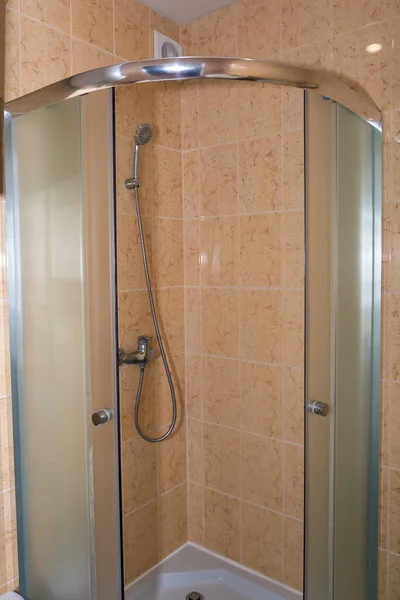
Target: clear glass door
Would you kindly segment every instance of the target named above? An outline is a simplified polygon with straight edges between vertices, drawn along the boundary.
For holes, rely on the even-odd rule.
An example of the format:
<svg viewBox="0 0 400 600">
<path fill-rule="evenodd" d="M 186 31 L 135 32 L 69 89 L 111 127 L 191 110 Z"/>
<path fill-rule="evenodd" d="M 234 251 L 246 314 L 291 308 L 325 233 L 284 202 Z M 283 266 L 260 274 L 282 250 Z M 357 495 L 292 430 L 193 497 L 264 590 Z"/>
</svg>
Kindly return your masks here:
<svg viewBox="0 0 400 600">
<path fill-rule="evenodd" d="M 82 99 L 74 99 L 15 118 L 7 131 L 12 150 L 7 169 L 7 180 L 11 275 L 10 307 L 14 428 L 15 432 L 20 591 L 29 600 L 117 599 L 122 597 L 119 543 L 119 494 L 115 366 L 114 283 L 111 251 L 113 246 L 112 187 L 112 146 L 111 93 L 100 92 Z M 102 427 L 94 427 L 91 414 L 106 409 L 110 420 Z"/>
</svg>

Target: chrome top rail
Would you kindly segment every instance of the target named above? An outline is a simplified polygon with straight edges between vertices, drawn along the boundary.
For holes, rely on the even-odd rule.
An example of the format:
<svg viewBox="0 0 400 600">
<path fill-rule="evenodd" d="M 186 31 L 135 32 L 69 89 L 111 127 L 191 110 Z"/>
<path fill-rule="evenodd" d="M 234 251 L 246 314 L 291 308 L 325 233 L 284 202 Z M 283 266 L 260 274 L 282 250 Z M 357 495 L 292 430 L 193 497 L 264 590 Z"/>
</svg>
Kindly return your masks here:
<svg viewBox="0 0 400 600">
<path fill-rule="evenodd" d="M 353 83 L 348 84 L 338 79 L 335 75 L 280 63 L 243 58 L 201 57 L 180 57 L 176 58 L 157 59 L 128 62 L 95 69 L 67 78 L 9 102 L 5 106 L 6 116 L 17 116 L 71 98 L 107 88 L 128 84 L 158 81 L 205 79 L 240 80 L 265 82 L 284 85 L 311 90 L 318 89 L 319 94 L 330 98 L 338 102 L 365 119 L 379 126 L 381 119 L 381 112 L 370 97 L 361 89 L 356 89 Z"/>
</svg>

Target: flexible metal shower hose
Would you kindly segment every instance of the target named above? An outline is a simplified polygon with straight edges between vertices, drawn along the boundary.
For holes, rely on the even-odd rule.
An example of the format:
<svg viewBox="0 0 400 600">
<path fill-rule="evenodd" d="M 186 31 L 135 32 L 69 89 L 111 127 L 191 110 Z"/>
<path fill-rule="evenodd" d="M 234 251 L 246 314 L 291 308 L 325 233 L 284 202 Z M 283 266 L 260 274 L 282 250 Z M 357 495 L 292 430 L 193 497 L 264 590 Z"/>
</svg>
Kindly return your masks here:
<svg viewBox="0 0 400 600">
<path fill-rule="evenodd" d="M 146 441 L 152 443 L 158 443 L 167 439 L 172 433 L 176 425 L 177 413 L 177 403 L 175 391 L 171 373 L 166 355 L 158 322 L 157 314 L 152 290 L 149 271 L 141 213 L 139 197 L 138 187 L 134 187 L 134 193 L 142 256 L 147 289 L 150 304 L 151 312 L 159 347 L 165 370 L 170 390 L 172 403 L 172 416 L 171 423 L 166 433 L 159 437 L 153 438 L 145 434 L 141 428 L 139 421 L 139 413 L 141 397 L 145 374 L 145 365 L 141 365 L 140 370 L 140 375 L 134 411 L 134 418 L 135 426 L 139 435 Z"/>
</svg>

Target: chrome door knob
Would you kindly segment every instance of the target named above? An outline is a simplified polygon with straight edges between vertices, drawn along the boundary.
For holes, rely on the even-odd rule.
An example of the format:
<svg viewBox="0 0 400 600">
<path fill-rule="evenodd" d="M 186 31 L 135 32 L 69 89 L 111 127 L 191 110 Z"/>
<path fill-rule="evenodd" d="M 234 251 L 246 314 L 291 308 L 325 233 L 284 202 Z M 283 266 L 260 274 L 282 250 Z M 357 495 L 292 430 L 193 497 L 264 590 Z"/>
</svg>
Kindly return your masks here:
<svg viewBox="0 0 400 600">
<path fill-rule="evenodd" d="M 326 417 L 329 413 L 330 409 L 329 405 L 323 402 L 317 401 L 313 402 L 311 402 L 308 406 L 309 411 L 313 414 L 319 416 Z"/>
<path fill-rule="evenodd" d="M 109 422 L 112 418 L 112 411 L 106 409 L 102 409 L 92 414 L 92 421 L 93 423 L 96 427 L 101 426 Z"/>
</svg>

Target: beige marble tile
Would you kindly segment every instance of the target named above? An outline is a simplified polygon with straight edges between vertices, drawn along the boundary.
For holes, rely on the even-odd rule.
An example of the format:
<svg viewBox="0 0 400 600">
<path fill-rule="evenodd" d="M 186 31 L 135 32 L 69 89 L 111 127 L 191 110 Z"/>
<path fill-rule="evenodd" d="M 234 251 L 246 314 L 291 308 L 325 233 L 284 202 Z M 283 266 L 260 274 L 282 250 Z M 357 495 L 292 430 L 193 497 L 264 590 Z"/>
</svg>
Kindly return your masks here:
<svg viewBox="0 0 400 600">
<path fill-rule="evenodd" d="M 239 496 L 240 492 L 240 476 L 239 472 L 240 464 L 240 433 L 234 430 L 212 424 L 204 423 L 203 430 L 203 457 L 204 479 L 205 485 L 207 486 L 232 495 Z"/>
<path fill-rule="evenodd" d="M 284 134 L 283 141 L 283 204 L 286 209 L 303 209 L 304 205 L 304 133 L 301 131 L 292 131 Z"/>
<path fill-rule="evenodd" d="M 159 559 L 163 559 L 187 541 L 187 501 L 186 484 L 183 484 L 159 497 Z"/>
<path fill-rule="evenodd" d="M 389 403 L 390 383 L 386 381 L 381 381 L 381 413 L 380 417 L 381 423 L 380 455 L 380 464 L 388 467 L 389 461 Z"/>
<path fill-rule="evenodd" d="M 283 231 L 284 247 L 284 256 L 283 258 L 284 264 L 283 275 L 284 273 L 283 285 L 287 288 L 303 288 L 304 284 L 305 255 L 304 220 L 304 215 L 303 211 L 297 211 L 284 213 L 283 217 L 284 233 Z"/>
<path fill-rule="evenodd" d="M 154 336 L 154 327 L 152 322 L 147 293 L 146 291 L 135 291 L 131 292 L 121 292 L 118 299 L 119 303 L 118 309 L 119 319 L 119 345 L 123 348 L 126 353 L 136 351 L 137 347 L 137 338 L 141 335 Z"/>
<path fill-rule="evenodd" d="M 20 90 L 22 94 L 26 94 L 44 86 L 66 77 L 70 74 L 70 62 L 69 39 L 66 35 L 43 25 L 21 15 L 20 20 Z"/>
<path fill-rule="evenodd" d="M 196 286 L 200 285 L 200 262 L 201 258 L 200 247 L 200 224 L 198 220 L 185 220 L 183 224 L 184 230 L 184 266 L 185 286 Z"/>
<path fill-rule="evenodd" d="M 284 304 L 283 325 L 284 355 L 284 364 L 292 366 L 303 366 L 304 360 L 304 293 L 301 291 L 285 291 L 283 295 Z"/>
<path fill-rule="evenodd" d="M 183 153 L 183 214 L 185 218 L 195 218 L 199 216 L 200 212 L 199 170 L 199 153 L 196 151 Z"/>
<path fill-rule="evenodd" d="M 284 446 L 285 480 L 285 495 L 284 508 L 285 514 L 295 517 L 299 519 L 304 519 L 304 447 L 286 443 Z"/>
<path fill-rule="evenodd" d="M 282 169 L 281 136 L 277 134 L 266 138 L 253 140 L 239 143 L 239 161 L 240 203 L 242 212 L 257 212 L 279 210 L 282 205 Z"/>
<path fill-rule="evenodd" d="M 198 419 L 202 419 L 202 358 L 200 355 L 186 354 L 186 389 L 187 411 L 188 417 L 192 417 Z"/>
<path fill-rule="evenodd" d="M 178 219 L 156 218 L 153 224 L 153 244 L 154 266 L 154 277 L 155 285 L 159 287 L 174 286 L 182 286 L 184 282 L 183 239 L 183 221 Z"/>
<path fill-rule="evenodd" d="M 389 566 L 388 589 L 388 600 L 397 600 L 400 587 L 400 555 L 389 555 Z"/>
<path fill-rule="evenodd" d="M 228 145 L 211 147 L 200 151 L 200 214 L 203 216 L 226 215 L 237 214 L 238 207 L 237 200 L 238 189 L 237 158 L 237 144 L 230 144 Z"/>
<path fill-rule="evenodd" d="M 238 354 L 238 294 L 237 290 L 231 289 L 216 289 L 204 288 L 202 298 L 202 341 L 203 353 L 235 358 Z"/>
<path fill-rule="evenodd" d="M 202 421 L 192 419 L 188 419 L 187 426 L 187 451 L 188 467 L 187 474 L 189 482 L 194 482 L 203 485 L 203 425 Z"/>
<path fill-rule="evenodd" d="M 286 441 L 302 444 L 304 443 L 304 376 L 303 369 L 290 367 L 284 369 L 284 420 L 285 424 L 284 437 Z"/>
<path fill-rule="evenodd" d="M 205 488 L 205 543 L 206 547 L 231 559 L 238 561 L 240 554 L 240 507 L 239 500 L 232 498 Z"/>
<path fill-rule="evenodd" d="M 284 583 L 288 586 L 303 592 L 303 534 L 304 526 L 302 522 L 286 517 L 285 516 L 284 535 Z"/>
<path fill-rule="evenodd" d="M 384 342 L 386 346 L 389 342 L 390 346 L 391 366 L 389 379 L 400 380 L 400 296 L 385 294 L 386 301 L 389 301 L 389 306 L 390 314 L 387 314 L 387 320 L 385 316 L 385 326 L 386 330 L 385 334 L 389 337 L 389 341 Z"/>
<path fill-rule="evenodd" d="M 240 419 L 239 375 L 240 373 L 239 364 L 236 360 L 204 356 L 203 359 L 203 412 L 204 420 L 229 427 L 239 428 Z"/>
<path fill-rule="evenodd" d="M 179 42 L 180 38 L 180 28 L 178 24 L 172 21 L 160 14 L 150 9 L 150 27 L 151 33 L 156 30 L 178 42 Z M 155 52 L 151 52 L 151 56 L 153 56 Z"/>
<path fill-rule="evenodd" d="M 389 517 L 390 521 L 389 544 L 388 548 L 391 552 L 400 553 L 400 471 L 390 469 L 389 498 L 389 509 L 390 513 Z"/>
<path fill-rule="evenodd" d="M 237 6 L 234 4 L 210 13 L 198 19 L 198 54 L 201 56 L 227 56 L 231 57 L 236 56 L 236 39 L 237 17 Z"/>
<path fill-rule="evenodd" d="M 332 70 L 333 58 L 333 54 L 332 39 L 330 39 L 317 42 L 287 51 L 283 53 L 283 62 L 297 66 L 322 70 Z"/>
<path fill-rule="evenodd" d="M 120 290 L 145 289 L 146 285 L 143 266 L 137 217 L 132 215 L 119 215 L 117 219 L 117 261 L 118 285 Z M 148 258 L 150 271 L 152 272 L 152 258 L 153 254 L 152 241 L 152 224 L 151 219 L 147 218 L 142 219 L 145 236 L 146 251 Z"/>
<path fill-rule="evenodd" d="M 113 52 L 113 4 L 111 0 L 100 0 L 94 4 L 91 0 L 71 0 L 72 24 L 72 35 L 109 52 Z M 120 56 L 126 56 L 118 51 L 116 53 Z"/>
<path fill-rule="evenodd" d="M 217 217 L 202 220 L 200 226 L 201 281 L 204 286 L 233 286 L 238 284 L 238 264 L 239 260 L 238 237 L 238 217 Z"/>
<path fill-rule="evenodd" d="M 153 89 L 151 84 L 142 84 L 138 85 L 126 85 L 115 88 L 115 105 L 116 131 L 118 135 L 123 135 L 133 138 L 137 128 L 142 122 L 153 123 L 152 93 Z M 141 162 L 140 166 L 142 179 L 143 175 L 142 171 L 144 166 L 145 157 L 148 162 L 146 151 L 150 149 L 150 164 L 152 168 L 151 162 L 152 146 L 145 146 L 141 148 Z M 141 186 L 141 194 L 142 192 L 142 184 Z"/>
<path fill-rule="evenodd" d="M 183 48 L 183 56 L 198 56 L 198 18 L 181 26 L 180 31 L 180 42 Z"/>
<path fill-rule="evenodd" d="M 184 348 L 184 299 L 183 288 L 168 288 L 161 290 L 157 290 L 156 295 L 156 303 L 159 313 L 163 335 L 164 344 L 169 354 L 179 354 L 183 352 Z"/>
<path fill-rule="evenodd" d="M 280 287 L 282 276 L 282 220 L 280 212 L 272 214 L 248 215 L 240 217 L 240 273 L 242 286 L 261 287 Z"/>
<path fill-rule="evenodd" d="M 378 600 L 387 600 L 387 575 L 388 573 L 387 564 L 388 560 L 386 551 L 378 550 Z"/>
<path fill-rule="evenodd" d="M 186 352 L 201 353 L 201 301 L 202 297 L 201 288 L 197 287 L 185 287 L 185 346 Z"/>
<path fill-rule="evenodd" d="M 155 565 L 158 559 L 158 529 L 157 525 L 158 503 L 156 500 L 125 517 L 123 522 L 124 536 L 125 583 L 128 584 Z"/>
<path fill-rule="evenodd" d="M 182 145 L 181 134 L 181 88 L 179 84 L 174 82 L 160 82 L 154 87 L 153 94 L 154 143 L 171 149 L 180 150 Z"/>
<path fill-rule="evenodd" d="M 392 152 L 393 176 L 393 181 L 392 198 L 389 199 L 400 201 L 400 111 L 396 111 L 392 113 Z M 400 227 L 400 219 L 398 213 L 396 223 L 397 227 L 396 232 L 398 232 Z M 388 162 L 390 162 L 390 157 L 386 157 Z"/>
<path fill-rule="evenodd" d="M 0 336 L 0 397 L 6 397 L 11 395 L 11 373 L 10 358 L 9 335 L 5 332 L 9 332 L 9 310 L 8 303 L 0 303 L 0 332 L 3 332 Z"/>
<path fill-rule="evenodd" d="M 154 194 L 153 198 L 154 216 L 181 218 L 183 214 L 182 181 L 182 156 L 180 152 L 161 147 L 153 146 L 153 168 Z"/>
<path fill-rule="evenodd" d="M 260 572 L 269 577 L 277 581 L 282 581 L 282 557 L 283 543 L 282 534 L 283 530 L 282 523 L 282 515 L 276 513 L 244 502 L 242 504 L 242 562 L 250 568 Z"/>
<path fill-rule="evenodd" d="M 392 102 L 393 108 L 397 109 L 400 108 L 400 78 L 399 74 L 400 60 L 399 56 L 400 40 L 400 19 L 392 19 L 392 43 L 391 66 L 392 88 Z M 400 15 L 400 1 L 397 0 L 397 14 Z"/>
<path fill-rule="evenodd" d="M 17 13 L 10 10 L 6 10 L 5 17 L 5 45 L 4 68 L 5 79 L 4 86 L 5 101 L 10 101 L 19 95 L 19 55 L 21 50 L 19 46 L 19 27 L 18 22 L 19 18 Z"/>
<path fill-rule="evenodd" d="M 183 419 L 177 423 L 173 433 L 166 441 L 156 445 L 157 447 L 157 463 L 158 485 L 158 494 L 161 494 L 171 489 L 184 482 L 186 478 L 186 421 Z M 164 433 L 159 430 L 158 434 Z"/>
<path fill-rule="evenodd" d="M 153 386 L 152 401 L 155 406 L 156 420 L 156 424 L 159 430 L 158 435 L 163 435 L 171 423 L 172 417 L 172 411 L 171 392 L 164 368 L 163 362 L 160 357 L 150 363 L 150 377 L 152 377 L 154 382 Z M 185 362 L 183 354 L 168 356 L 168 363 L 170 368 L 176 396 L 177 404 L 177 417 L 178 421 L 184 418 L 185 414 L 185 399 L 184 395 L 185 385 Z"/>
<path fill-rule="evenodd" d="M 123 492 L 123 502 L 124 514 L 129 513 L 156 498 L 157 494 L 157 472 L 156 449 L 155 444 L 150 444 L 138 437 L 122 443 L 122 470 Z"/>
<path fill-rule="evenodd" d="M 389 17 L 391 12 L 391 4 L 389 0 L 334 0 L 333 7 L 333 13 L 334 33 L 340 33 L 359 28 L 370 23 L 381 21 Z"/>
<path fill-rule="evenodd" d="M 267 58 L 281 51 L 281 42 L 280 31 L 281 27 L 280 18 L 280 12 L 275 5 L 267 0 L 243 0 L 237 4 L 238 40 L 238 55 L 243 57 L 256 58 Z"/>
<path fill-rule="evenodd" d="M 282 511 L 282 442 L 250 434 L 241 433 L 241 491 L 242 499 L 278 511 Z"/>
<path fill-rule="evenodd" d="M 304 126 L 304 91 L 300 89 L 288 87 L 284 87 L 282 90 L 282 123 L 283 131 L 298 129 L 302 129 Z"/>
<path fill-rule="evenodd" d="M 382 290 L 390 290 L 392 286 L 391 275 L 391 269 L 392 265 L 391 262 L 393 258 L 391 254 L 392 250 L 392 210 L 395 205 L 391 202 L 383 202 L 382 207 Z M 390 182 L 390 192 L 385 180 L 385 175 L 384 173 L 383 182 L 383 197 L 392 193 L 392 187 Z M 383 155 L 383 164 L 387 166 L 388 160 L 387 155 Z"/>
<path fill-rule="evenodd" d="M 331 10 L 329 0 L 282 0 L 282 36 L 283 50 L 300 46 L 318 41 L 327 38 L 331 35 L 332 22 L 331 15 Z"/>
<path fill-rule="evenodd" d="M 378 524 L 378 545 L 380 548 L 387 549 L 387 544 L 388 502 L 388 481 L 389 469 L 380 467 L 379 487 Z"/>
<path fill-rule="evenodd" d="M 400 469 L 400 383 L 391 383 L 390 388 L 390 446 L 389 465 L 393 468 Z M 387 398 L 385 398 L 385 399 L 387 403 Z"/>
<path fill-rule="evenodd" d="M 238 109 L 239 131 L 239 139 L 243 139 L 255 137 L 260 137 L 281 131 L 281 88 L 270 84 L 260 83 L 254 83 L 249 86 L 249 82 L 238 82 L 238 97 L 239 105 Z"/>
<path fill-rule="evenodd" d="M 238 87 L 233 83 L 218 81 L 205 81 L 199 88 L 199 143 L 200 147 L 236 141 L 237 137 L 237 133 Z"/>
<path fill-rule="evenodd" d="M 201 487 L 190 482 L 188 482 L 188 540 L 192 542 L 204 545 L 204 488 Z"/>
<path fill-rule="evenodd" d="M 246 360 L 271 363 L 280 363 L 282 359 L 282 299 L 280 291 L 247 290 L 241 289 L 241 312 L 240 317 L 241 339 L 241 357 Z"/>
<path fill-rule="evenodd" d="M 0 256 L 0 299 L 5 300 L 8 298 L 8 288 L 7 265 L 7 256 L 3 252 Z M 3 248 L 6 246 L 7 234 L 6 212 L 7 210 L 5 201 L 0 201 L 0 247 Z"/>
<path fill-rule="evenodd" d="M 12 410 L 12 399 L 9 397 L 0 399 L 0 490 L 7 490 L 14 487 L 14 458 L 13 435 Z"/>
<path fill-rule="evenodd" d="M 20 0 L 20 11 L 27 16 L 53 27 L 60 29 L 69 34 L 70 32 L 70 0 Z"/>
<path fill-rule="evenodd" d="M 334 71 L 342 77 L 359 84 L 372 98 L 381 110 L 389 109 L 391 92 L 390 79 L 390 67 L 392 32 L 390 23 L 386 22 L 372 25 L 338 36 L 334 37 L 333 62 Z M 383 45 L 381 51 L 372 55 L 365 50 L 371 43 Z"/>
<path fill-rule="evenodd" d="M 72 41 L 72 74 L 78 74 L 95 68 L 108 66 L 113 64 L 113 54 L 100 50 L 97 48 L 80 41 L 73 38 Z"/>
<path fill-rule="evenodd" d="M 181 122 L 182 134 L 182 148 L 184 151 L 194 149 L 198 147 L 198 86 L 202 84 L 195 81 L 186 81 L 181 87 Z"/>
<path fill-rule="evenodd" d="M 381 322 L 382 331 L 381 336 L 381 377 L 386 380 L 391 379 L 396 379 L 395 370 L 396 365 L 392 358 L 392 332 L 391 328 L 392 312 L 392 294 L 387 292 L 383 292 L 382 296 L 381 313 L 382 311 Z M 400 365 L 396 369 L 399 373 Z"/>
<path fill-rule="evenodd" d="M 282 372 L 280 367 L 271 366 L 254 363 L 241 362 L 241 392 L 240 415 L 240 428 L 245 431 L 262 435 L 279 438 L 282 434 Z"/>
<path fill-rule="evenodd" d="M 115 54 L 127 60 L 138 60 L 148 58 L 150 53 L 149 38 L 149 9 L 137 0 L 114 0 L 114 20 L 115 42 Z"/>
<path fill-rule="evenodd" d="M 139 381 L 139 369 L 126 366 L 119 369 L 120 393 L 121 427 L 122 440 L 125 441 L 137 436 L 134 420 L 134 408 L 136 396 L 136 392 Z M 156 427 L 155 420 L 155 406 L 153 394 L 154 386 L 152 367 L 150 366 L 147 370 L 143 385 L 139 411 L 139 422 L 142 429 L 147 433 L 154 431 Z"/>
<path fill-rule="evenodd" d="M 2 533 L 0 549 L 1 556 L 0 567 L 0 585 L 6 584 L 18 576 L 17 536 L 16 527 L 15 494 L 15 490 L 9 490 L 0 495 L 0 521 L 2 524 Z M 14 587 L 10 582 L 7 587 Z M 18 581 L 14 581 L 14 585 L 18 585 Z"/>
</svg>

